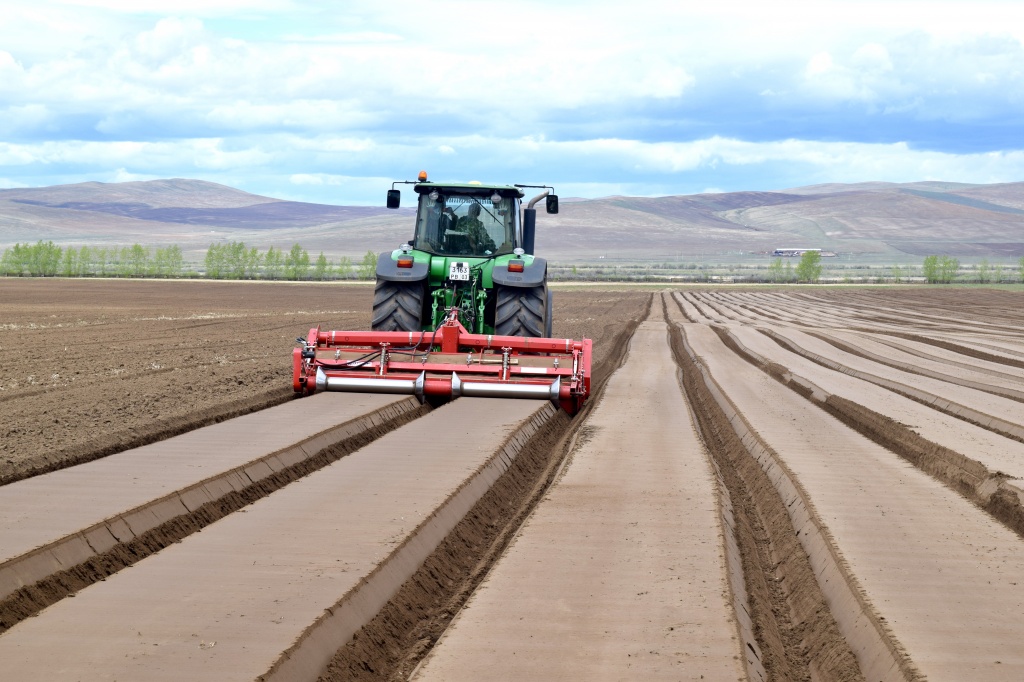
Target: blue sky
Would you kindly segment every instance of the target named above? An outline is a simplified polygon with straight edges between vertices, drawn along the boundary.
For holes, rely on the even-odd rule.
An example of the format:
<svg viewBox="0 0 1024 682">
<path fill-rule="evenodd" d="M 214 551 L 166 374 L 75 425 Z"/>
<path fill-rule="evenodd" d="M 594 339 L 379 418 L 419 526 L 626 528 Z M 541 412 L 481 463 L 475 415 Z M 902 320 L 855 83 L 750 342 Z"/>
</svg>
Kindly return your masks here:
<svg viewBox="0 0 1024 682">
<path fill-rule="evenodd" d="M 94 180 L 109 182 L 174 177 L 207 179 L 268 196 L 340 204 L 381 204 L 392 179 L 411 179 L 423 168 L 436 180 L 553 183 L 561 196 L 654 195 L 783 188 L 829 182 L 942 180 L 980 183 L 1024 181 L 1024 3 L 1017 1 L 702 2 L 594 1 L 451 2 L 443 0 L 326 3 L 282 0 L 178 0 L 174 3 L 145 0 L 5 0 L 0 35 L 0 187 L 40 186 Z"/>
</svg>

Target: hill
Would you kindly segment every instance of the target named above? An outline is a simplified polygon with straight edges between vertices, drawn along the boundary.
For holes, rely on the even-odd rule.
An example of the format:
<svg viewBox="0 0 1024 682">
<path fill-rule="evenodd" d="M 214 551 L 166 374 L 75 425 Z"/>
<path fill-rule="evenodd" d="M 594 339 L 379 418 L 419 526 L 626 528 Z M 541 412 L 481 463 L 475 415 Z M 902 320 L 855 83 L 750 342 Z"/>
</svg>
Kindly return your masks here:
<svg viewBox="0 0 1024 682">
<path fill-rule="evenodd" d="M 872 182 L 810 186 L 775 192 L 739 192 L 659 197 L 608 197 L 594 200 L 564 198 L 560 215 L 539 217 L 537 251 L 561 262 L 584 262 L 605 258 L 617 260 L 699 260 L 742 261 L 761 258 L 777 247 L 823 248 L 853 261 L 913 261 L 933 252 L 967 259 L 986 258 L 1009 260 L 1024 256 L 1024 183 L 981 185 L 933 182 L 899 184 Z M 339 206 L 278 200 L 203 181 L 174 179 L 110 184 L 94 182 L 51 187 L 0 190 L 0 249 L 25 241 L 52 240 L 61 245 L 178 245 L 197 259 L 212 242 L 241 241 L 261 249 L 301 243 L 309 252 L 358 257 L 368 250 L 382 251 L 397 247 L 412 234 L 412 208 L 389 211 L 382 206 Z"/>
</svg>

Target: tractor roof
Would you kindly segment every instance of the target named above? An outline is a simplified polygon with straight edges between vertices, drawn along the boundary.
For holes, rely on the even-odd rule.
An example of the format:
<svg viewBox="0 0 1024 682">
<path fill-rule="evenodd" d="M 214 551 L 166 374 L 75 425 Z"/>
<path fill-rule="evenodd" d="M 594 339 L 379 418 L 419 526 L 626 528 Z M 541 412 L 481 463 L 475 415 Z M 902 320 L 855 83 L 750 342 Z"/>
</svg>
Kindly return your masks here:
<svg viewBox="0 0 1024 682">
<path fill-rule="evenodd" d="M 456 194 L 471 195 L 490 195 L 496 191 L 503 197 L 523 198 L 524 192 L 519 188 L 514 186 L 478 183 L 445 183 L 423 182 L 415 184 L 414 188 L 417 193 L 424 194 L 436 189 L 442 193 L 450 195 Z"/>
</svg>

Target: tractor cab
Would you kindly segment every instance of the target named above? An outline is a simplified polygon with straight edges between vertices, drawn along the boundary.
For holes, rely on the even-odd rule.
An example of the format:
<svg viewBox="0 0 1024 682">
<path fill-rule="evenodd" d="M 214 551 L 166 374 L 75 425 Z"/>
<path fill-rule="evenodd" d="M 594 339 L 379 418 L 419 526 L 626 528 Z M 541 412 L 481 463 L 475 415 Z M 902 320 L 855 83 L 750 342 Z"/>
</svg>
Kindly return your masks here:
<svg viewBox="0 0 1024 682">
<path fill-rule="evenodd" d="M 450 311 L 455 309 L 459 323 L 471 333 L 547 337 L 551 328 L 551 294 L 547 286 L 547 261 L 533 254 L 537 210 L 532 206 L 545 197 L 547 212 L 557 213 L 557 198 L 548 186 L 429 182 L 422 171 L 417 181 L 396 181 L 388 193 L 388 208 L 399 208 L 402 195 L 394 185 L 411 184 L 418 199 L 413 238 L 390 253 L 383 253 L 377 258 L 375 300 L 372 324 L 374 331 L 434 331 L 444 322 Z M 523 206 L 524 187 L 537 187 L 545 191 Z"/>
<path fill-rule="evenodd" d="M 524 196 L 523 187 L 535 187 L 548 190 L 549 186 L 527 185 L 487 185 L 477 182 L 462 184 L 443 184 L 428 182 L 426 173 L 421 171 L 417 182 L 400 181 L 393 184 L 387 195 L 387 207 L 393 209 L 400 208 L 401 194 L 394 184 L 413 184 L 418 197 L 417 214 L 413 239 L 409 243 L 415 250 L 438 256 L 459 256 L 489 259 L 498 256 L 512 254 L 517 248 L 532 256 L 533 251 L 536 213 L 532 206 L 543 197 L 548 214 L 558 214 L 558 197 L 546 191 L 531 201 L 525 211 L 521 211 L 521 201 Z"/>
<path fill-rule="evenodd" d="M 413 248 L 438 255 L 451 256 L 486 257 L 512 253 L 522 242 L 519 215 L 519 207 L 522 191 L 514 187 L 485 187 L 477 184 L 437 186 L 431 183 L 424 183 L 414 186 L 419 198 Z"/>
</svg>

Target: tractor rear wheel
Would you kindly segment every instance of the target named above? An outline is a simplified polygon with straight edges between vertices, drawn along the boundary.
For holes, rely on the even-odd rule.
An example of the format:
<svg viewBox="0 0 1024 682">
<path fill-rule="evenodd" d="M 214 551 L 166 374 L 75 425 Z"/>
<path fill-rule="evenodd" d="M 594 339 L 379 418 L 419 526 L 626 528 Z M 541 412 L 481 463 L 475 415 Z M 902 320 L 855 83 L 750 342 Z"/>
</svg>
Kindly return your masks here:
<svg viewBox="0 0 1024 682">
<path fill-rule="evenodd" d="M 495 322 L 495 334 L 503 336 L 542 337 L 550 326 L 547 308 L 548 297 L 546 285 L 536 287 L 497 287 Z"/>
<path fill-rule="evenodd" d="M 546 298 L 545 319 L 545 338 L 552 338 L 553 336 L 552 328 L 553 324 L 553 296 L 551 290 L 545 285 Z"/>
<path fill-rule="evenodd" d="M 393 282 L 378 279 L 375 286 L 372 316 L 372 331 L 404 331 L 415 332 L 421 330 L 421 323 L 424 289 L 423 282 Z"/>
</svg>

